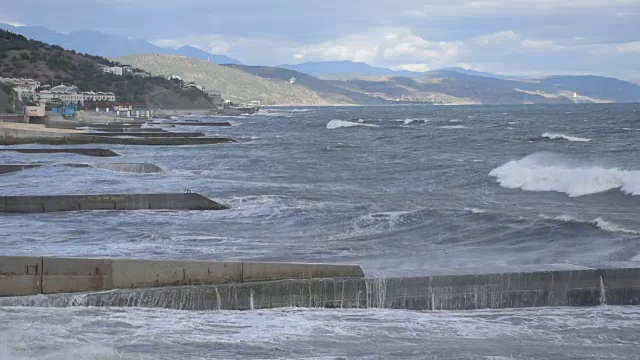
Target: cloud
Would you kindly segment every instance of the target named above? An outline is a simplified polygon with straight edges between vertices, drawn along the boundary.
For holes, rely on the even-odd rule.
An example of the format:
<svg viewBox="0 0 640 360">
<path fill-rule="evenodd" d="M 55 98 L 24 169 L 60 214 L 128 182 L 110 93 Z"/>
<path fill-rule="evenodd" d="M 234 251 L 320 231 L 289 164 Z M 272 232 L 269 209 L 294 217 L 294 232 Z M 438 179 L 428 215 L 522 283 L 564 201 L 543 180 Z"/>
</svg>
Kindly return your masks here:
<svg viewBox="0 0 640 360">
<path fill-rule="evenodd" d="M 426 67 L 445 63 L 457 57 L 462 51 L 460 42 L 431 41 L 417 35 L 410 28 L 392 27 L 382 27 L 337 38 L 333 40 L 320 43 L 302 46 L 295 52 L 295 58 L 299 60 L 347 60 L 365 62 L 375 65 L 399 65 L 414 66 L 420 64 Z"/>
<path fill-rule="evenodd" d="M 536 51 L 549 51 L 560 50 L 564 48 L 563 46 L 554 43 L 553 41 L 549 40 L 524 39 L 520 44 L 521 48 Z"/>
<path fill-rule="evenodd" d="M 616 44 L 616 49 L 618 53 L 626 54 L 630 53 L 633 54 L 635 53 L 640 54 L 640 41 L 636 41 L 634 42 L 630 42 L 617 45 Z"/>
</svg>

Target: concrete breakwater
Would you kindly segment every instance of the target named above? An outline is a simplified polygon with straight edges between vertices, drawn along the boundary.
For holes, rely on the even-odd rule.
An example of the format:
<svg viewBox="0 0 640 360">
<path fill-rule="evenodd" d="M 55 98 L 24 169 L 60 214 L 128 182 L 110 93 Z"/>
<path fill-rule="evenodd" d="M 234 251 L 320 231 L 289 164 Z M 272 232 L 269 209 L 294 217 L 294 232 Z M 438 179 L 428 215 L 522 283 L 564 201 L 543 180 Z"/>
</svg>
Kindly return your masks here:
<svg viewBox="0 0 640 360">
<path fill-rule="evenodd" d="M 0 197 L 0 212 L 11 213 L 35 213 L 92 210 L 223 210 L 229 208 L 225 206 L 196 193 L 179 193 L 177 194 L 133 194 L 111 195 L 68 195 L 46 196 L 6 196 Z"/>
<path fill-rule="evenodd" d="M 252 263 L 253 269 L 249 271 L 246 263 L 230 265 L 224 269 L 236 274 L 226 276 L 217 271 L 216 280 L 207 281 L 203 270 L 200 280 L 193 281 L 193 270 L 172 270 L 172 278 L 130 267 L 127 272 L 133 277 L 138 276 L 150 278 L 148 282 L 130 281 L 123 287 L 116 281 L 113 286 L 126 289 L 103 292 L 0 298 L 0 305 L 41 306 L 114 306 L 155 307 L 188 310 L 244 310 L 286 307 L 363 308 L 369 307 L 414 310 L 466 310 L 470 309 L 561 306 L 640 305 L 640 268 L 619 268 L 522 272 L 469 275 L 447 275 L 392 278 L 365 278 L 357 266 L 342 265 L 330 269 L 317 266 L 315 274 L 306 274 L 296 266 L 283 267 L 279 264 Z M 0 295 L 28 295 L 42 287 L 41 294 L 48 294 L 62 291 L 101 290 L 109 283 L 108 277 L 99 278 L 105 268 L 86 265 L 87 275 L 83 278 L 74 272 L 57 275 L 61 281 L 54 282 L 45 275 L 51 270 L 38 264 L 38 258 L 17 258 L 12 268 L 22 279 L 21 293 L 6 291 L 15 288 L 0 279 Z M 37 283 L 38 269 L 45 269 L 41 282 Z M 91 278 L 94 284 L 94 288 L 87 288 Z M 4 265 L 0 272 L 6 272 L 8 267 Z M 110 266 L 118 266 L 114 259 Z M 24 266 L 27 260 L 33 264 Z"/>
<path fill-rule="evenodd" d="M 190 137 L 188 138 L 197 137 L 204 137 L 206 134 L 199 132 L 146 132 L 142 131 L 138 132 L 128 132 L 124 133 L 120 132 L 99 132 L 93 133 L 90 135 L 99 136 L 106 136 L 110 137 L 121 136 L 142 137 L 159 138 L 168 137 L 166 138 L 171 138 Z"/>
<path fill-rule="evenodd" d="M 94 164 L 72 163 L 66 164 L 0 164 L 0 174 L 5 174 L 25 170 L 47 166 L 63 166 L 77 168 L 95 168 L 120 172 L 135 173 L 159 173 L 163 172 L 162 168 L 154 164 L 146 163 L 102 163 Z"/>
<path fill-rule="evenodd" d="M 61 148 L 57 149 L 49 148 L 4 148 L 5 149 L 0 149 L 0 151 L 9 151 L 22 153 L 29 154 L 41 154 L 64 153 L 70 153 L 74 154 L 90 156 L 99 157 L 114 157 L 119 155 L 111 150 L 105 149 L 96 149 L 78 148 L 74 149 L 70 148 Z"/>
<path fill-rule="evenodd" d="M 139 260 L 121 259 L 102 259 L 0 256 L 0 296 L 10 296 L 60 293 L 133 288 L 146 288 L 162 286 L 219 284 L 270 281 L 286 279 L 337 278 L 348 277 L 364 277 L 361 266 L 353 265 L 250 262 L 180 261 Z"/>
<path fill-rule="evenodd" d="M 142 137 L 138 138 L 132 137 L 118 137 L 100 136 L 89 134 L 72 134 L 74 135 L 45 136 L 29 135 L 17 137 L 9 136 L 0 137 L 0 145 L 40 144 L 57 145 L 72 145 L 95 144 L 143 145 L 193 145 L 216 144 L 235 142 L 230 138 L 208 137 Z M 123 136 L 123 134 L 118 134 L 118 136 Z"/>
</svg>

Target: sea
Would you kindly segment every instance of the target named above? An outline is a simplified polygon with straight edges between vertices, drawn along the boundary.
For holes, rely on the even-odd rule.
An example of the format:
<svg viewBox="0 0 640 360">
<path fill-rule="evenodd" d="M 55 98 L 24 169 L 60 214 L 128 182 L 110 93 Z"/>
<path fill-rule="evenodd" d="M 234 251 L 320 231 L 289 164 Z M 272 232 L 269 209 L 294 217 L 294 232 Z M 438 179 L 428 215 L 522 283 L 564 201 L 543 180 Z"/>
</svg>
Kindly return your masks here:
<svg viewBox="0 0 640 360">
<path fill-rule="evenodd" d="M 361 264 L 368 276 L 398 276 L 415 273 L 467 273 L 521 269 L 543 269 L 561 264 L 587 266 L 606 264 L 640 265 L 640 104 L 579 104 L 571 105 L 461 106 L 414 106 L 266 108 L 249 117 L 181 117 L 180 121 L 231 121 L 231 127 L 203 127 L 159 125 L 171 131 L 204 131 L 207 135 L 233 138 L 237 143 L 195 146 L 107 146 L 123 156 L 110 159 L 66 154 L 0 153 L 0 164 L 46 162 L 47 166 L 0 176 L 0 195 L 38 195 L 170 192 L 196 192 L 232 207 L 224 211 L 105 211 L 0 215 L 0 254 L 5 255 L 211 260 L 247 260 L 346 263 Z M 640 307 L 543 308 L 424 312 L 386 309 L 282 309 L 243 311 L 188 311 L 146 308 L 37 307 L 17 300 L 0 304 L 0 359 L 280 359 L 284 358 L 337 359 L 358 358 L 483 359 L 640 359 Z M 67 167 L 65 163 L 156 163 L 164 173 L 120 172 L 103 168 Z"/>
</svg>

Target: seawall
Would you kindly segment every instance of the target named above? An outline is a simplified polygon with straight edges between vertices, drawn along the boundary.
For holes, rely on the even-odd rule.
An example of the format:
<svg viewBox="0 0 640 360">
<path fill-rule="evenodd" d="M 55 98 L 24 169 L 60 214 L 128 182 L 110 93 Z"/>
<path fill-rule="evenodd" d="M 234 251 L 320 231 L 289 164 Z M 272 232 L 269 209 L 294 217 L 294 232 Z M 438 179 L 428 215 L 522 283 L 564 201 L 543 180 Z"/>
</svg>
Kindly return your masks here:
<svg viewBox="0 0 640 360">
<path fill-rule="evenodd" d="M 229 208 L 225 206 L 196 193 L 178 193 L 176 194 L 133 194 L 77 195 L 37 196 L 6 196 L 0 197 L 0 213 L 36 213 L 89 210 L 223 210 Z"/>
<path fill-rule="evenodd" d="M 4 148 L 0 150 L 1 151 L 9 151 L 30 154 L 38 154 L 42 153 L 46 154 L 57 153 L 69 153 L 88 156 L 101 157 L 109 157 L 120 156 L 111 150 L 105 149 L 71 148 L 60 148 L 56 149 L 50 148 Z"/>
<path fill-rule="evenodd" d="M 114 289 L 147 288 L 165 286 L 222 284 L 231 283 L 261 282 L 288 279 L 336 278 L 349 277 L 365 277 L 361 267 L 356 265 L 311 264 L 253 262 L 178 261 L 114 259 L 58 258 L 50 257 L 23 257 L 1 256 L 0 261 L 0 296 L 12 296 L 110 290 Z"/>
<path fill-rule="evenodd" d="M 111 260 L 97 265 L 90 260 L 63 261 L 58 267 L 47 266 L 47 258 L 13 258 L 13 266 L 0 266 L 0 272 L 15 271 L 14 275 L 0 275 L 0 296 L 26 295 L 40 292 L 49 296 L 0 298 L 0 305 L 69 306 L 120 306 L 153 307 L 192 310 L 243 310 L 285 307 L 362 308 L 370 307 L 415 310 L 467 310 L 471 309 L 557 306 L 640 305 L 640 268 L 619 268 L 520 272 L 473 275 L 446 275 L 391 278 L 366 278 L 358 266 L 343 265 L 331 267 L 326 265 L 243 263 L 217 263 L 212 271 L 203 271 L 204 263 L 193 262 L 195 268 L 182 265 L 184 261 L 168 264 L 165 272 L 163 266 L 155 267 L 157 262 L 124 260 Z M 52 294 L 61 291 L 72 292 L 85 290 L 90 286 L 94 286 L 89 290 L 122 289 L 105 292 L 74 294 Z M 20 280 L 21 287 L 7 281 L 11 276 Z M 126 270 L 127 278 L 122 279 L 118 267 Z M 312 266 L 308 272 L 302 269 L 306 266 Z M 112 277 L 102 276 L 111 272 Z M 42 280 L 37 282 L 42 271 Z M 250 274 L 261 274 L 257 278 Z M 252 265 L 255 270 L 247 271 Z"/>
</svg>

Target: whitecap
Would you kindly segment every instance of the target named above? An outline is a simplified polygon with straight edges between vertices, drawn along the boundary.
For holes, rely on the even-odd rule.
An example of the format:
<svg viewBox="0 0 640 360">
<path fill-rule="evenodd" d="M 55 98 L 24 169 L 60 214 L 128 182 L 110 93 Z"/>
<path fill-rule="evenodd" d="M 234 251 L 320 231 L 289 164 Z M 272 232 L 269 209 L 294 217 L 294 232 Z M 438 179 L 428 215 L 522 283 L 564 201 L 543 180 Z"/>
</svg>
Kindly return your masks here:
<svg viewBox="0 0 640 360">
<path fill-rule="evenodd" d="M 487 212 L 488 211 L 483 209 L 477 208 L 465 208 L 464 210 L 472 214 L 486 214 Z"/>
<path fill-rule="evenodd" d="M 605 220 L 600 217 L 596 218 L 592 220 L 585 220 L 577 218 L 567 215 L 562 215 L 554 217 L 550 217 L 545 215 L 540 215 L 543 219 L 559 221 L 567 223 L 584 224 L 591 225 L 601 230 L 609 232 L 620 233 L 634 235 L 640 235 L 640 231 L 631 230 L 623 227 L 619 225 Z"/>
<path fill-rule="evenodd" d="M 497 178 L 498 183 L 503 187 L 513 189 L 521 189 L 527 191 L 552 191 L 565 193 L 571 197 L 575 197 L 603 192 L 614 189 L 619 189 L 627 194 L 634 195 L 640 195 L 640 171 L 632 171 L 613 168 L 607 168 L 578 164 L 570 159 L 564 159 L 556 154 L 546 153 L 536 153 L 519 160 L 514 160 L 492 170 L 489 175 Z"/>
<path fill-rule="evenodd" d="M 380 127 L 377 125 L 360 123 L 348 121 L 334 119 L 327 123 L 326 128 L 329 129 L 333 129 L 349 127 L 363 126 L 366 127 Z"/>
<path fill-rule="evenodd" d="M 463 129 L 467 128 L 466 126 L 462 125 L 444 125 L 446 126 L 441 126 L 438 128 L 445 129 Z"/>
<path fill-rule="evenodd" d="M 563 139 L 568 141 L 575 142 L 589 142 L 593 139 L 571 136 L 560 133 L 550 133 L 546 132 L 541 135 L 542 138 L 545 138 L 553 140 Z"/>
</svg>

